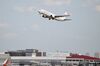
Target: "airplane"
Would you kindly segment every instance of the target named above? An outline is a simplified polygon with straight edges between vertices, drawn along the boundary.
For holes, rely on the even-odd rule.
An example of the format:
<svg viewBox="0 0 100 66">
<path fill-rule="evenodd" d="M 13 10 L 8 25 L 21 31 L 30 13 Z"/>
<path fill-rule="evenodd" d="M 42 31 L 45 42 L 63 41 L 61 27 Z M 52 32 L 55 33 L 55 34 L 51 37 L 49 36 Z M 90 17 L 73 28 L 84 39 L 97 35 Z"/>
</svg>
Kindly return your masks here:
<svg viewBox="0 0 100 66">
<path fill-rule="evenodd" d="M 67 16 L 71 16 L 66 12 L 65 11 L 64 15 L 56 15 L 46 10 L 42 9 L 37 12 L 42 16 L 42 17 L 47 18 L 50 20 L 53 19 L 51 20 L 63 21 L 68 21 L 72 19 L 67 19 Z"/>
</svg>

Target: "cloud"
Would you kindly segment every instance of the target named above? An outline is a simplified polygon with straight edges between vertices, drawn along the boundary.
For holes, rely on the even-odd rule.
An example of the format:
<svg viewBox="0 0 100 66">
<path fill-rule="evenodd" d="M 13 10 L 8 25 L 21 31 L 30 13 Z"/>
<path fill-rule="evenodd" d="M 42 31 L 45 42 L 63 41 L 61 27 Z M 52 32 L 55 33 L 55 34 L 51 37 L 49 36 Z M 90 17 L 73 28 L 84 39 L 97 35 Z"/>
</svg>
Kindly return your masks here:
<svg viewBox="0 0 100 66">
<path fill-rule="evenodd" d="M 4 28 L 8 27 L 8 24 L 6 23 L 0 23 L 0 28 Z"/>
<path fill-rule="evenodd" d="M 71 2 L 71 0 L 44 0 L 45 4 L 48 5 L 57 5 L 70 4 Z"/>
<path fill-rule="evenodd" d="M 34 30 L 38 31 L 39 29 L 39 25 L 37 24 L 32 24 L 32 27 L 30 27 Z"/>
<path fill-rule="evenodd" d="M 8 29 L 10 25 L 4 21 L 0 20 L 0 39 L 3 39 L 5 35 L 6 31 L 8 31 Z"/>
<path fill-rule="evenodd" d="M 3 34 L 3 38 L 6 39 L 12 39 L 16 38 L 17 34 L 15 33 L 10 32 L 8 33 Z"/>
<path fill-rule="evenodd" d="M 83 7 L 87 7 L 94 6 L 95 5 L 97 1 L 95 0 L 82 0 L 83 3 L 82 4 Z"/>
<path fill-rule="evenodd" d="M 35 7 L 31 6 L 15 6 L 14 9 L 15 10 L 19 12 L 32 12 L 34 8 L 35 10 Z"/>
<path fill-rule="evenodd" d="M 97 5 L 96 7 L 96 11 L 100 12 L 100 5 Z"/>
<path fill-rule="evenodd" d="M 12 32 L 0 32 L 0 39 L 6 40 L 11 39 L 15 39 L 17 36 L 17 34 Z"/>
<path fill-rule="evenodd" d="M 85 7 L 89 7 L 93 8 L 97 11 L 100 12 L 100 0 L 83 0 L 83 2 L 82 6 Z"/>
</svg>

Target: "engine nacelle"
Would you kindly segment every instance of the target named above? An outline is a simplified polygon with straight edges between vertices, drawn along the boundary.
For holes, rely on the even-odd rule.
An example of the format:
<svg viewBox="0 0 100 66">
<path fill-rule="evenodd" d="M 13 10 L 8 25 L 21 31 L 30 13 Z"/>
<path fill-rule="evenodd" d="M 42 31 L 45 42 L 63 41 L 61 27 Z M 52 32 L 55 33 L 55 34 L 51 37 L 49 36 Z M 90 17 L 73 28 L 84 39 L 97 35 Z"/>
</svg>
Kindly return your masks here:
<svg viewBox="0 0 100 66">
<path fill-rule="evenodd" d="M 56 16 L 50 15 L 50 18 L 53 20 L 55 17 Z"/>
</svg>

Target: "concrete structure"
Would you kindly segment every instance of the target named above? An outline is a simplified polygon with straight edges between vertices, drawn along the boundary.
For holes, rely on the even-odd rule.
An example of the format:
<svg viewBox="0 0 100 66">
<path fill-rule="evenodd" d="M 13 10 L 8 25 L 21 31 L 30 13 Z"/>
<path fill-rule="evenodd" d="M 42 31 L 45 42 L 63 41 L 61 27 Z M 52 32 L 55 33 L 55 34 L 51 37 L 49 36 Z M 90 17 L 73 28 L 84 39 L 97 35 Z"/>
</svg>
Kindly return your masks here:
<svg viewBox="0 0 100 66">
<path fill-rule="evenodd" d="M 11 51 L 5 52 L 5 54 L 9 54 L 11 56 L 46 56 L 46 52 L 41 52 L 36 49 L 25 49 L 27 50 L 23 50 Z"/>
<path fill-rule="evenodd" d="M 88 56 L 84 55 L 72 54 L 69 55 L 71 56 L 62 57 L 64 56 L 56 56 L 52 55 L 54 56 L 39 57 L 26 57 L 28 56 L 24 57 L 15 57 L 17 56 L 13 57 L 15 56 L 11 57 L 11 58 L 13 62 L 13 63 L 17 64 L 16 63 L 20 65 L 28 65 L 29 63 L 30 66 L 33 65 L 41 65 L 39 66 L 44 65 L 49 66 L 47 65 L 52 66 L 57 66 L 55 65 L 60 66 L 99 66 L 100 64 L 100 59 L 98 58 Z"/>
<path fill-rule="evenodd" d="M 98 52 L 97 51 L 94 55 L 94 57 L 99 58 L 100 58 L 100 53 Z"/>
<path fill-rule="evenodd" d="M 72 54 L 68 57 L 65 58 L 69 58 L 73 60 L 67 60 L 65 61 L 75 63 L 72 65 L 77 65 L 81 66 L 79 65 L 84 66 L 100 66 L 100 58 L 93 57 L 84 55 L 74 54 Z"/>
<path fill-rule="evenodd" d="M 39 65 L 48 64 L 46 65 L 58 64 L 59 62 L 59 65 L 62 61 L 64 63 L 66 60 L 66 58 L 62 58 L 58 57 L 60 58 L 56 57 L 11 57 L 11 58 L 13 62 L 11 63 L 17 64 L 15 63 L 19 64 L 27 65 L 28 64 L 33 65 L 36 64 L 34 65 L 38 64 L 36 65 L 41 64 Z M 26 63 L 27 63 L 27 64 L 26 64 Z"/>
<path fill-rule="evenodd" d="M 32 66 L 100 66 L 100 58 L 92 57 L 85 55 L 76 54 L 70 53 L 65 53 L 61 52 L 51 53 L 41 52 L 35 49 L 25 49 L 27 50 L 23 50 L 11 51 L 5 52 L 6 54 L 10 54 L 12 62 L 12 66 L 17 66 L 15 65 L 19 66 L 23 66 L 25 65 Z"/>
</svg>

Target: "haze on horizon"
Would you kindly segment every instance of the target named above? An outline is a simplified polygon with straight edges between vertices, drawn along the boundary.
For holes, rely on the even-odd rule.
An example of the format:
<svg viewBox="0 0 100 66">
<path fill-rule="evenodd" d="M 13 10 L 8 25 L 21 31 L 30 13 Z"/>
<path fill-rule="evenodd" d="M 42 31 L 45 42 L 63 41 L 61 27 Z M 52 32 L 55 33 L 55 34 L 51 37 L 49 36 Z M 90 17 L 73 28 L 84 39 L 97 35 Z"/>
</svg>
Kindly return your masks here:
<svg viewBox="0 0 100 66">
<path fill-rule="evenodd" d="M 0 51 L 12 50 L 25 49 L 29 48 L 33 48 L 45 51 L 57 51 L 72 52 L 85 53 L 90 52 L 88 53 L 100 52 L 100 0 L 61 0 L 0 0 Z M 66 11 L 70 12 L 72 21 L 59 22 L 59 21 L 50 20 L 40 17 L 40 16 L 37 11 L 40 9 L 45 9 L 53 13 L 58 14 L 62 14 Z"/>
</svg>

